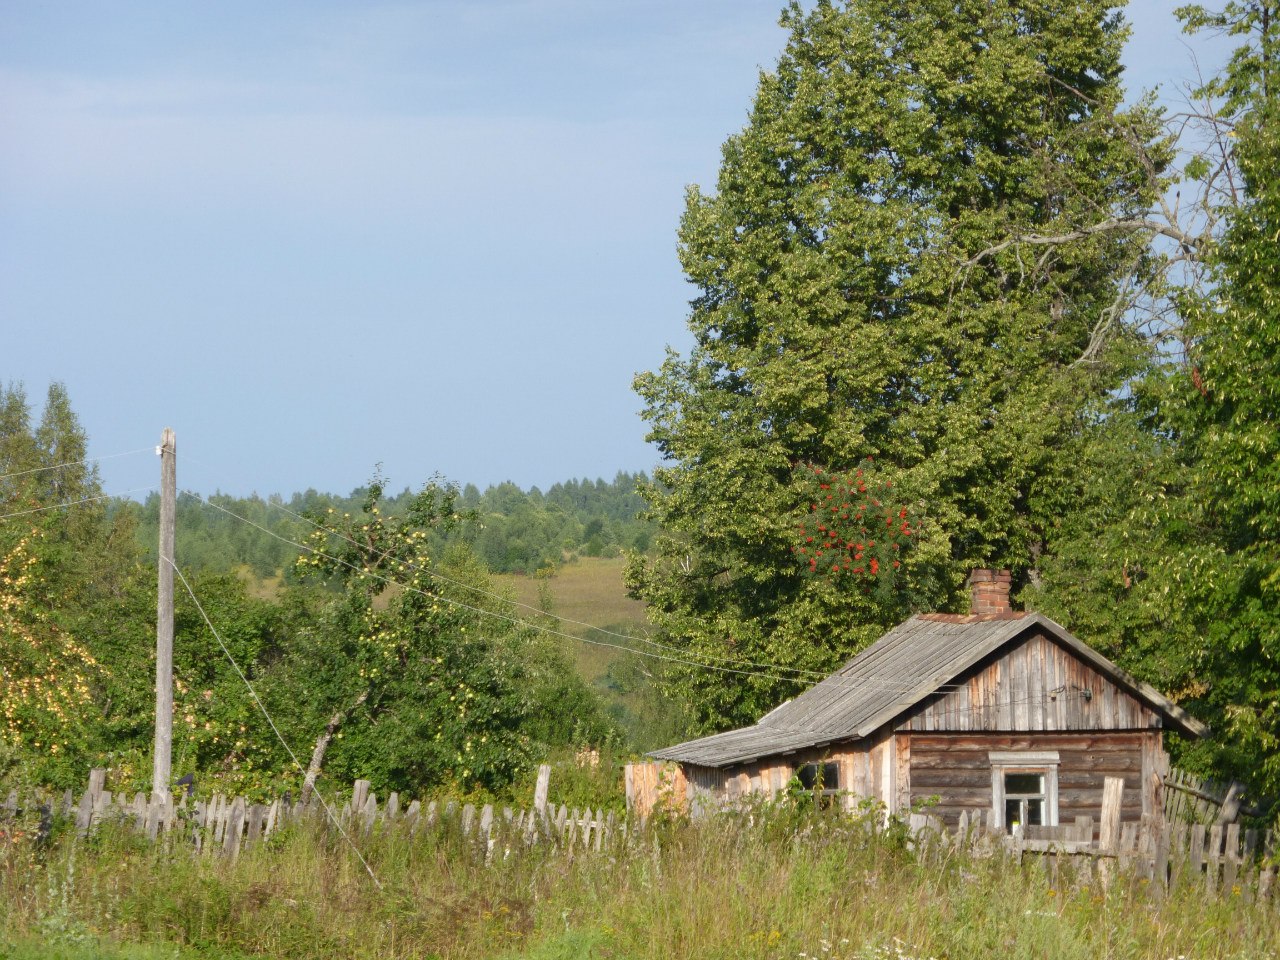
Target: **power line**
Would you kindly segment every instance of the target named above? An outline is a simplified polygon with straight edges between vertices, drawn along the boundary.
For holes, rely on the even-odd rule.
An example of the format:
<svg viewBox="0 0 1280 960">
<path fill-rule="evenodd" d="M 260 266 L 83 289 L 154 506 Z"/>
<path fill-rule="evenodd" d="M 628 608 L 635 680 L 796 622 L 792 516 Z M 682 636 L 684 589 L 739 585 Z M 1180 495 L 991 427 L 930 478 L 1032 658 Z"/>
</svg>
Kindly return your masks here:
<svg viewBox="0 0 1280 960">
<path fill-rule="evenodd" d="M 4 520 L 17 517 L 98 501 L 126 497 L 134 493 L 154 490 L 155 484 L 147 486 L 134 488 L 122 492 L 102 494 L 71 501 L 66 501 L 2 515 L 0 515 L 0 520 Z"/>
<path fill-rule="evenodd" d="M 561 623 L 585 628 L 604 635 L 679 654 L 687 653 L 684 649 L 644 637 L 621 633 L 546 611 L 518 600 L 509 598 L 451 578 L 445 575 L 410 562 L 411 568 L 430 577 L 500 602 L 523 608 Z M 696 653 L 702 661 L 709 661 L 766 671 L 770 670 L 781 671 L 795 676 L 774 676 L 774 678 L 794 682 L 824 680 L 830 673 L 778 664 L 754 662 L 740 658 L 709 653 Z M 266 503 L 296 519 L 381 559 L 388 560 L 394 559 L 384 552 L 373 550 L 336 530 L 326 527 L 310 518 L 292 511 L 276 500 L 268 498 Z M 335 558 L 288 539 L 197 494 L 191 494 L 198 499 L 282 541 L 338 562 Z M 632 645 L 623 647 L 570 635 L 571 639 L 617 649 L 623 649 L 640 654 Z M 407 589 L 404 585 L 392 580 L 384 580 Z M 743 673 L 747 671 L 734 670 L 729 672 Z M 683 659 L 678 662 L 691 662 Z"/>
<path fill-rule="evenodd" d="M 33 468 L 8 474 L 0 474 L 0 480 L 15 478 L 35 473 L 44 472 L 71 466 L 75 466 L 134 455 L 145 452 L 149 452 L 152 448 L 140 448 L 138 449 L 115 454 L 93 457 L 75 461 L 70 461 L 52 465 Z"/>
<path fill-rule="evenodd" d="M 585 622 L 554 614 L 518 600 L 512 599 L 451 578 L 434 570 L 424 568 L 411 561 L 408 565 L 416 571 L 450 584 L 496 600 L 529 610 L 540 616 L 547 616 L 563 624 L 568 624 L 593 630 L 604 635 L 642 643 L 655 648 L 681 653 L 686 652 L 680 648 L 643 637 L 620 633 Z M 829 675 L 822 672 L 776 664 L 767 664 L 712 654 L 697 654 L 705 659 L 747 667 L 780 670 L 821 679 Z M 304 515 L 297 514 L 279 503 L 268 501 L 270 505 L 302 522 L 306 523 L 363 551 L 368 551 L 367 547 L 337 531 L 327 527 Z M 374 550 L 373 555 L 386 560 L 392 559 L 388 554 Z"/>
<path fill-rule="evenodd" d="M 181 581 L 205 622 L 237 674 L 248 690 L 253 701 L 264 717 L 296 768 L 305 775 L 305 770 L 285 739 L 251 683 L 238 664 L 208 616 L 182 572 L 173 561 L 166 557 L 164 559 L 173 569 Z M 382 885 L 374 873 L 371 867 L 344 829 L 320 791 L 316 790 L 315 794 L 329 818 L 365 868 L 377 888 L 381 891 Z"/>
<path fill-rule="evenodd" d="M 509 598 L 451 578 L 433 570 L 423 568 L 412 562 L 409 567 L 433 578 L 483 596 L 529 610 L 537 615 L 548 617 L 562 623 L 585 628 L 609 636 L 679 653 L 685 652 L 680 648 L 644 637 L 621 633 L 546 611 L 516 599 Z M 266 504 L 296 519 L 381 559 L 393 559 L 387 554 L 376 550 L 370 551 L 368 547 L 302 514 L 294 512 L 275 499 L 266 498 Z M 774 668 L 818 678 L 828 676 L 818 671 L 777 665 L 760 664 L 736 658 L 702 653 L 705 658 L 741 666 Z M 249 523 L 272 536 L 277 536 L 274 532 L 228 510 L 198 494 L 188 494 L 244 522 Z M 282 537 L 276 537 L 284 542 L 315 552 L 311 548 Z"/>
<path fill-rule="evenodd" d="M 647 658 L 729 674 L 758 677 L 785 682 L 797 682 L 802 678 L 771 673 L 766 669 L 746 670 L 656 653 L 612 643 L 577 636 L 536 623 L 488 610 L 439 594 L 434 594 L 360 567 L 310 546 L 290 539 L 201 496 L 196 495 L 202 503 L 248 524 L 278 540 L 292 545 L 308 553 L 324 558 L 383 583 L 464 609 L 481 616 L 501 620 L 513 625 L 569 640 L 623 651 Z M 822 677 L 842 686 L 851 686 L 858 689 L 873 687 L 892 693 L 913 693 L 916 688 L 875 677 L 857 679 L 842 677 L 835 674 L 823 674 Z M 932 688 L 938 691 L 947 691 L 960 688 L 958 684 L 940 684 Z M 773 665 L 776 670 L 794 670 L 780 665 Z"/>
</svg>

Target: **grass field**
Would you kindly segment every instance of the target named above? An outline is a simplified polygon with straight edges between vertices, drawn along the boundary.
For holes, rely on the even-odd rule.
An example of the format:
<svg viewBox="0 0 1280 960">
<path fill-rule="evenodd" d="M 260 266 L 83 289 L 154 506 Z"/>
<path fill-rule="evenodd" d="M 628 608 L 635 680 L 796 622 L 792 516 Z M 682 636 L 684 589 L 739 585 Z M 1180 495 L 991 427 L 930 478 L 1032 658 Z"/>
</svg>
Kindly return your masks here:
<svg viewBox="0 0 1280 960">
<path fill-rule="evenodd" d="M 644 604 L 628 597 L 622 579 L 624 558 L 595 558 L 583 557 L 560 567 L 545 581 L 552 601 L 552 613 L 564 619 L 559 629 L 575 637 L 586 638 L 593 636 L 590 626 L 614 633 L 644 636 L 647 630 Z M 603 646 L 580 642 L 565 641 L 565 649 L 588 682 L 598 683 L 621 655 L 618 651 Z M 539 607 L 541 579 L 522 575 L 495 575 L 495 581 L 512 590 L 520 602 Z M 605 635 L 596 638 L 611 643 L 626 643 L 618 638 Z"/>
<path fill-rule="evenodd" d="M 375 885 L 337 835 L 304 823 L 232 861 L 197 857 L 106 828 L 87 842 L 66 834 L 41 851 L 29 843 L 0 849 L 0 959 L 241 960 L 248 957 L 303 958 L 570 960 L 906 960 L 988 958 L 1276 960 L 1280 921 L 1276 902 L 1251 903 L 1247 891 L 1208 895 L 1198 883 L 1157 898 L 1143 881 L 1116 873 L 1105 883 L 1039 857 L 1023 862 L 950 853 L 921 857 L 895 832 L 871 834 L 847 817 L 760 808 L 753 814 L 656 825 L 607 854 L 568 854 L 545 843 L 485 862 L 483 847 L 455 835 L 421 832 L 412 841 L 395 831 L 357 837 L 382 887 Z"/>
</svg>

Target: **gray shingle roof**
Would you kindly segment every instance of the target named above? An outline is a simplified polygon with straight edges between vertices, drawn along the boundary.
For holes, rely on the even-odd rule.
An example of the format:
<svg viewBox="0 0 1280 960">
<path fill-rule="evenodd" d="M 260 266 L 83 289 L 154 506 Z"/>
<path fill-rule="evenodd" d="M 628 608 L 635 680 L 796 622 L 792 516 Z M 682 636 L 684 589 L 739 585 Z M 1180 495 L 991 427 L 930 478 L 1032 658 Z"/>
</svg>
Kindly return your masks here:
<svg viewBox="0 0 1280 960">
<path fill-rule="evenodd" d="M 1171 728 L 1188 735 L 1205 736 L 1209 730 L 1150 686 L 1134 679 L 1046 616 L 1032 613 L 998 617 L 919 615 L 901 623 L 830 676 L 765 716 L 754 726 L 718 734 L 652 752 L 652 757 L 712 767 L 723 767 L 834 742 L 865 737 L 953 681 L 986 656 L 1038 627 L 1078 657 L 1161 715 Z"/>
</svg>

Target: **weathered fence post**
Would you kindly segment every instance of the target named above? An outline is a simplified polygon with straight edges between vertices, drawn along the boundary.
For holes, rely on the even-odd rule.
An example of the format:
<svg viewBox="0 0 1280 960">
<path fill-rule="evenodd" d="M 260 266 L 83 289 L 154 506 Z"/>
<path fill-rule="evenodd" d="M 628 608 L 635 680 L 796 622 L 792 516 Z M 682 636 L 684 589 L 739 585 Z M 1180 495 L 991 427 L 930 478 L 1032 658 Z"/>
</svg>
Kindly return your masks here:
<svg viewBox="0 0 1280 960">
<path fill-rule="evenodd" d="M 78 832 L 82 835 L 87 835 L 92 825 L 92 819 L 100 797 L 105 785 L 105 768 L 95 768 L 90 771 L 88 786 L 80 802 L 76 820 Z"/>
<path fill-rule="evenodd" d="M 1121 814 L 1124 782 L 1122 778 L 1114 777 L 1106 777 L 1104 783 L 1099 838 L 1099 851 L 1119 854 L 1121 830 Z"/>
<path fill-rule="evenodd" d="M 547 806 L 551 768 L 550 764 L 541 764 L 539 768 L 535 788 L 533 806 L 537 814 L 544 815 Z"/>
<path fill-rule="evenodd" d="M 356 780 L 353 786 L 352 798 L 350 804 L 351 812 L 357 815 L 363 811 L 368 794 L 371 786 L 371 782 L 367 780 Z"/>
<path fill-rule="evenodd" d="M 241 846 L 242 832 L 245 824 L 246 812 L 246 803 L 244 797 L 240 796 L 236 798 L 230 809 L 230 815 L 223 841 L 223 853 L 233 859 L 237 857 Z"/>
</svg>

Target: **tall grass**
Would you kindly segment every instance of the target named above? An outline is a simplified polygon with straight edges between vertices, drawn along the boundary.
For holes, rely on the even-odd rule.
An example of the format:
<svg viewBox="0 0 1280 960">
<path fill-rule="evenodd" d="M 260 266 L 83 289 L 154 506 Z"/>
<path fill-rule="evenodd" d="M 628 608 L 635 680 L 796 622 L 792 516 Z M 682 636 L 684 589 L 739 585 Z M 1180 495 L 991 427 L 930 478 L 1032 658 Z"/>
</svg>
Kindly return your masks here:
<svg viewBox="0 0 1280 960">
<path fill-rule="evenodd" d="M 653 825 L 610 854 L 570 853 L 546 845 L 491 853 L 454 832 L 430 832 L 409 840 L 396 831 L 358 838 L 382 888 L 377 887 L 339 836 L 305 822 L 231 862 L 147 843 L 132 834 L 105 829 L 87 841 L 63 834 L 44 849 L 14 844 L 0 853 L 0 944 L 0 957 L 104 957 L 455 958 L 833 958 L 935 958 L 1278 957 L 1280 911 L 1274 903 L 1251 904 L 1246 894 L 1207 897 L 1200 888 L 1175 889 L 1160 900 L 1139 880 L 1117 875 L 1106 884 L 1053 861 L 919 855 L 898 834 L 869 833 L 863 824 L 839 816 L 757 811 L 752 815 Z"/>
</svg>

